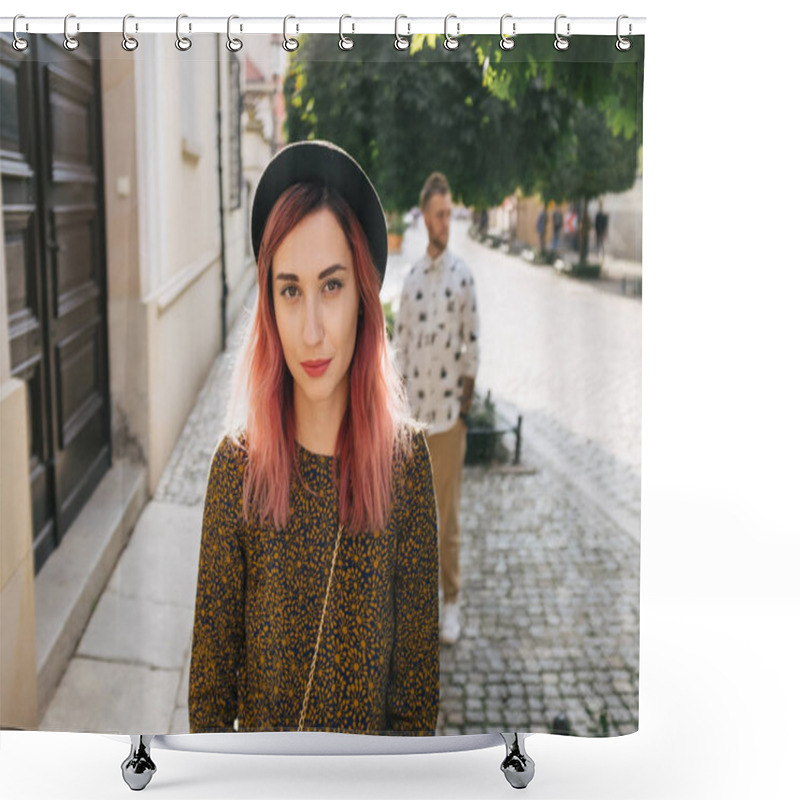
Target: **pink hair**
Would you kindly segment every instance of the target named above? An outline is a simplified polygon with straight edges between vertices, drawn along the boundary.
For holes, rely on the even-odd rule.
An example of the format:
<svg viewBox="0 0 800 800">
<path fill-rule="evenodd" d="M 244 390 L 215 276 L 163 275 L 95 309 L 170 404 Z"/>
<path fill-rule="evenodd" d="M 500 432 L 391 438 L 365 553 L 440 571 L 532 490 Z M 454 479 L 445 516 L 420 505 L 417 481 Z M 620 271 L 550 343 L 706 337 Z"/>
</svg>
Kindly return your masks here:
<svg viewBox="0 0 800 800">
<path fill-rule="evenodd" d="M 337 192 L 314 183 L 297 183 L 287 189 L 275 203 L 265 227 L 258 258 L 258 304 L 240 367 L 233 405 L 246 381 L 247 462 L 243 491 L 243 511 L 246 521 L 254 514 L 261 520 L 271 519 L 278 529 L 287 526 L 290 508 L 290 476 L 297 467 L 294 442 L 296 429 L 293 400 L 293 381 L 283 355 L 275 317 L 271 283 L 272 258 L 284 239 L 307 214 L 326 208 L 335 215 L 351 247 L 362 312 L 359 316 L 355 347 L 349 373 L 349 400 L 336 440 L 340 521 L 353 532 L 385 527 L 392 504 L 392 472 L 395 453 L 408 451 L 411 427 L 402 383 L 388 344 L 383 311 L 379 296 L 380 282 L 369 251 L 366 236 L 353 211 Z M 237 446 L 244 445 L 232 437 Z"/>
</svg>

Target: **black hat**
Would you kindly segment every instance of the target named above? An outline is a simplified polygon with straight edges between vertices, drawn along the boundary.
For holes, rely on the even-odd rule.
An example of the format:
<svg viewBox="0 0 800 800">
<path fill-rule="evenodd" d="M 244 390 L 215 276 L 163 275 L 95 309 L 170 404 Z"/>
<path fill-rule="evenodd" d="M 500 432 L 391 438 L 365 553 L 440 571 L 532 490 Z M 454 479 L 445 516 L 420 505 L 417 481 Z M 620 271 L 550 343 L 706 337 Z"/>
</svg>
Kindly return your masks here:
<svg viewBox="0 0 800 800">
<path fill-rule="evenodd" d="M 364 230 L 372 258 L 382 284 L 387 260 L 387 231 L 385 217 L 378 195 L 368 177 L 356 161 L 344 150 L 327 141 L 313 140 L 290 144 L 277 153 L 264 170 L 255 193 L 252 210 L 251 229 L 253 251 L 257 260 L 267 219 L 276 201 L 290 185 L 300 182 L 317 182 L 336 190 L 350 206 Z"/>
</svg>

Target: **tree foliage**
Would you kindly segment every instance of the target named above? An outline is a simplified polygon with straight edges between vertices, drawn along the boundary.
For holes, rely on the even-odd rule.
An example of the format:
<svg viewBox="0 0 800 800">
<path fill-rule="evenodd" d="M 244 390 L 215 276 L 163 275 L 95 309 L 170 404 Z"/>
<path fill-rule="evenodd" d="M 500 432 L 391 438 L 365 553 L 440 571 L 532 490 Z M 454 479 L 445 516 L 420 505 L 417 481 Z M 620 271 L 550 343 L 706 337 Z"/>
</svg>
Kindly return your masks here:
<svg viewBox="0 0 800 800">
<path fill-rule="evenodd" d="M 354 51 L 341 52 L 337 36 L 301 36 L 301 47 L 291 56 L 285 86 L 288 139 L 325 138 L 348 150 L 369 173 L 388 212 L 404 211 L 416 204 L 421 186 L 429 173 L 437 169 L 447 174 L 456 200 L 478 208 L 495 206 L 518 189 L 526 194 L 538 191 L 552 198 L 579 190 L 584 197 L 586 184 L 578 188 L 579 164 L 569 162 L 592 152 L 591 144 L 581 143 L 584 132 L 607 144 L 608 135 L 623 149 L 622 142 L 632 143 L 634 151 L 641 135 L 639 100 L 640 62 L 617 52 L 607 37 L 601 37 L 606 55 L 595 53 L 600 44 L 591 44 L 588 50 L 574 42 L 565 55 L 554 51 L 551 37 L 520 37 L 513 51 L 501 51 L 494 37 L 469 37 L 453 52 L 441 48 L 441 36 L 414 36 L 409 51 L 398 51 L 387 45 L 386 36 L 358 36 Z M 617 190 L 621 182 L 598 163 L 591 194 Z M 591 134 L 583 110 L 594 110 Z"/>
<path fill-rule="evenodd" d="M 499 48 L 495 37 L 476 36 L 471 43 L 478 59 L 485 64 L 485 84 L 493 94 L 513 104 L 528 83 L 534 81 L 548 89 L 553 89 L 577 103 L 602 110 L 614 135 L 621 134 L 627 139 L 635 138 L 639 147 L 642 141 L 643 37 L 633 37 L 630 51 L 618 51 L 606 36 L 583 36 L 572 41 L 569 50 L 558 52 L 552 47 L 552 37 L 528 36 L 517 38 L 514 49 L 507 51 Z"/>
<path fill-rule="evenodd" d="M 636 177 L 638 158 L 638 149 L 634 139 L 627 139 L 622 133 L 614 134 L 607 124 L 604 112 L 599 109 L 580 106 L 575 110 L 568 127 L 560 139 L 561 145 L 556 156 L 540 177 L 540 187 L 545 198 L 557 200 L 592 200 L 605 193 L 624 191 L 632 185 Z"/>
</svg>

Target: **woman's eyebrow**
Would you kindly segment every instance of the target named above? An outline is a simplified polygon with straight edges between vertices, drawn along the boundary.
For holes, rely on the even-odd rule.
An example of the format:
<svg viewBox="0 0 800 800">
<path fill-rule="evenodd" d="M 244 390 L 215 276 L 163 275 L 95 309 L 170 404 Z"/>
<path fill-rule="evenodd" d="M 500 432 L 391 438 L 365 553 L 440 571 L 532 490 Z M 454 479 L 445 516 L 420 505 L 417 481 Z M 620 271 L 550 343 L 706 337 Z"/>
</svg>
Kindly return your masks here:
<svg viewBox="0 0 800 800">
<path fill-rule="evenodd" d="M 323 280 L 338 271 L 346 271 L 345 267 L 339 264 L 335 264 L 320 272 L 318 276 L 318 280 Z M 297 275 L 290 273 L 280 273 L 276 275 L 276 280 L 299 282 L 299 279 Z"/>
<path fill-rule="evenodd" d="M 346 271 L 346 268 L 342 265 L 336 264 L 327 268 L 320 273 L 318 277 L 319 280 L 323 280 L 333 274 L 339 271 Z"/>
</svg>

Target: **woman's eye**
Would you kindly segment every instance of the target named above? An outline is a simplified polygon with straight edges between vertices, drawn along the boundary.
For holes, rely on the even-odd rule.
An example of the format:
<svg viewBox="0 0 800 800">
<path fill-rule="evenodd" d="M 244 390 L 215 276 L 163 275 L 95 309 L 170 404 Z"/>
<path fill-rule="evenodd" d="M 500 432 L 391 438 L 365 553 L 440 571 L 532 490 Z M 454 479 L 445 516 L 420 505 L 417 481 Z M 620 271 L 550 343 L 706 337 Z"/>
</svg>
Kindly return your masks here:
<svg viewBox="0 0 800 800">
<path fill-rule="evenodd" d="M 335 279 L 331 279 L 325 283 L 325 288 L 328 292 L 332 292 L 339 288 L 341 288 L 342 284 L 339 280 Z"/>
<path fill-rule="evenodd" d="M 281 292 L 282 295 L 289 298 L 293 298 L 297 296 L 298 292 L 297 287 L 292 285 L 287 285 Z"/>
</svg>

